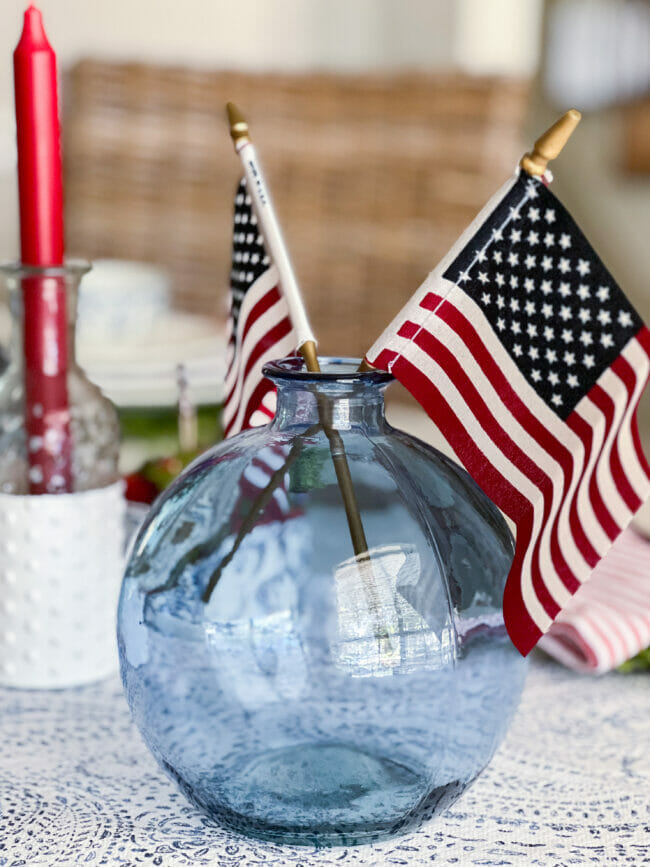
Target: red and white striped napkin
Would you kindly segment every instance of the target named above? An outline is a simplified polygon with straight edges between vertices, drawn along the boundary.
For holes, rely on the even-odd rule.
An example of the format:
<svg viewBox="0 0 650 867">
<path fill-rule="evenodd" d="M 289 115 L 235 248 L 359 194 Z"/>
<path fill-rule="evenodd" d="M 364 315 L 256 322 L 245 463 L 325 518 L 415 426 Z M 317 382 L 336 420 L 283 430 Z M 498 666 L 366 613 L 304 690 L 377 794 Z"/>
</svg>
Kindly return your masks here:
<svg viewBox="0 0 650 867">
<path fill-rule="evenodd" d="M 538 646 L 562 663 L 575 670 L 597 674 L 606 672 L 618 666 L 650 645 L 650 540 L 631 527 L 621 533 L 606 556 L 597 565 L 591 577 L 576 593 L 569 604 L 560 614 L 547 633 L 540 640 Z"/>
</svg>

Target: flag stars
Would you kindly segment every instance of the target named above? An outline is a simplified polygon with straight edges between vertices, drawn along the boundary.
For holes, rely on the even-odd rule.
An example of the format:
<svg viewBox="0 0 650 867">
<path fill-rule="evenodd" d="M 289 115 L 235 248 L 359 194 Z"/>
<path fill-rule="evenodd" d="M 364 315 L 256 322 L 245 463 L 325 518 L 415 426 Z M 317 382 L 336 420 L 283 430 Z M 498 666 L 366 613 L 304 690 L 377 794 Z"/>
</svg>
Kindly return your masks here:
<svg viewBox="0 0 650 867">
<path fill-rule="evenodd" d="M 574 235 L 571 222 L 538 182 L 533 182 L 538 198 L 518 204 L 513 195 L 511 210 L 487 226 L 480 249 L 467 248 L 453 271 L 467 269 L 462 276 L 462 289 L 474 298 L 516 366 L 551 409 L 563 418 L 597 379 L 599 374 L 640 322 L 578 231 Z M 237 267 L 260 269 L 251 256 L 246 261 L 243 255 Z M 249 214 L 249 227 L 237 227 L 237 231 L 251 232 Z M 249 253 L 255 248 L 247 246 L 238 251 Z"/>
<path fill-rule="evenodd" d="M 583 324 L 587 323 L 591 318 L 591 313 L 586 307 L 581 307 L 578 312 L 578 317 Z"/>
<path fill-rule="evenodd" d="M 601 302 L 605 302 L 609 298 L 610 292 L 609 287 L 605 286 L 601 286 L 597 291 L 597 297 Z"/>
<path fill-rule="evenodd" d="M 598 321 L 604 326 L 611 323 L 611 315 L 609 311 L 605 309 L 599 311 L 597 317 Z"/>
<path fill-rule="evenodd" d="M 618 315 L 617 320 L 619 324 L 623 327 L 631 327 L 633 323 L 632 317 L 630 313 L 626 311 L 621 310 Z"/>
</svg>

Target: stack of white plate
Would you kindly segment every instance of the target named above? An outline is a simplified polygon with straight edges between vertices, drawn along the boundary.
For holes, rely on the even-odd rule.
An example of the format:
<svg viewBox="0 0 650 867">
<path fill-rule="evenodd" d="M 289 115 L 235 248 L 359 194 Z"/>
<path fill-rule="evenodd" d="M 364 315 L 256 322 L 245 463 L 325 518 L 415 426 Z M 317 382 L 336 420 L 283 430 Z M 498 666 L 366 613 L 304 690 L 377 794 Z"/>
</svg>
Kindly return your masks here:
<svg viewBox="0 0 650 867">
<path fill-rule="evenodd" d="M 77 333 L 77 359 L 90 377 L 118 407 L 172 407 L 177 401 L 177 364 L 184 364 L 191 398 L 197 405 L 216 404 L 222 402 L 225 371 L 225 337 L 223 323 L 211 318 L 177 311 L 170 308 L 170 283 L 166 272 L 158 267 L 142 263 L 99 259 L 81 284 Z"/>
</svg>

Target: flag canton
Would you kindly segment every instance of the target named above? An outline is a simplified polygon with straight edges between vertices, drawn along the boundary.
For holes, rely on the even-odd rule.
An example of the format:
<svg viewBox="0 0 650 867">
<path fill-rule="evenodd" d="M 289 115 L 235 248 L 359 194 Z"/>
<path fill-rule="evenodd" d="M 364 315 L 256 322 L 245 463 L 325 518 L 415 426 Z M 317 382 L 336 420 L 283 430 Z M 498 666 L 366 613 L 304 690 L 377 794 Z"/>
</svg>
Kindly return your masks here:
<svg viewBox="0 0 650 867">
<path fill-rule="evenodd" d="M 565 419 L 643 325 L 641 320 L 567 211 L 544 184 L 522 173 L 511 189 L 444 274 L 479 305 L 495 333 L 528 382 L 557 415 Z"/>
<path fill-rule="evenodd" d="M 235 334 L 243 300 L 248 290 L 270 266 L 270 261 L 264 245 L 264 240 L 257 224 L 257 219 L 252 209 L 251 199 L 246 188 L 246 181 L 241 179 L 235 197 L 232 263 L 230 276 L 231 290 L 231 308 L 230 313 Z"/>
</svg>

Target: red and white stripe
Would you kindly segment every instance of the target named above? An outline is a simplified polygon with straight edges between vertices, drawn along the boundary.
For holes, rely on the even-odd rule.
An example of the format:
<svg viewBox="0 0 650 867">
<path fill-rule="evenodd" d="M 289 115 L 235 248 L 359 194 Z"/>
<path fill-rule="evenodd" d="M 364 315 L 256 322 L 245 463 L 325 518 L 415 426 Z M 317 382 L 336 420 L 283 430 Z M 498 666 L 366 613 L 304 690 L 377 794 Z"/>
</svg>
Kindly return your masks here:
<svg viewBox="0 0 650 867">
<path fill-rule="evenodd" d="M 539 646 L 559 661 L 577 671 L 603 673 L 616 667 L 650 645 L 650 541 L 637 533 L 634 529 L 627 529 L 617 538 L 606 557 L 597 565 L 590 580 L 578 590 L 566 609 L 560 613 L 547 634 L 540 639 Z"/>
<path fill-rule="evenodd" d="M 417 398 L 440 429 L 470 473 L 491 498 L 517 525 L 517 545 L 504 596 L 504 615 L 511 638 L 523 654 L 529 652 L 585 580 L 650 492 L 649 474 L 636 429 L 635 409 L 650 369 L 650 336 L 645 327 L 628 343 L 617 360 L 577 406 L 566 422 L 560 419 L 533 390 L 494 333 L 479 306 L 457 286 L 443 277 L 449 257 L 432 273 L 402 312 L 400 323 L 387 330 L 366 355 L 370 364 L 391 371 Z"/>
<path fill-rule="evenodd" d="M 248 501 L 253 501 L 269 483 L 273 474 L 284 466 L 291 446 L 277 444 L 262 449 L 251 461 L 243 472 L 240 481 L 240 491 L 243 498 Z M 291 505 L 287 491 L 286 479 L 276 487 L 271 498 L 266 506 L 263 514 L 259 516 L 258 524 L 285 519 L 291 511 Z"/>
<path fill-rule="evenodd" d="M 296 349 L 296 337 L 289 318 L 287 304 L 279 289 L 279 276 L 275 266 L 270 266 L 247 291 L 241 305 L 236 332 L 230 332 L 228 370 L 225 381 L 224 430 L 226 438 L 248 427 L 266 423 L 273 417 L 274 405 L 269 393 L 274 391 L 274 385 L 262 376 L 262 367 L 269 361 L 291 355 Z"/>
</svg>

